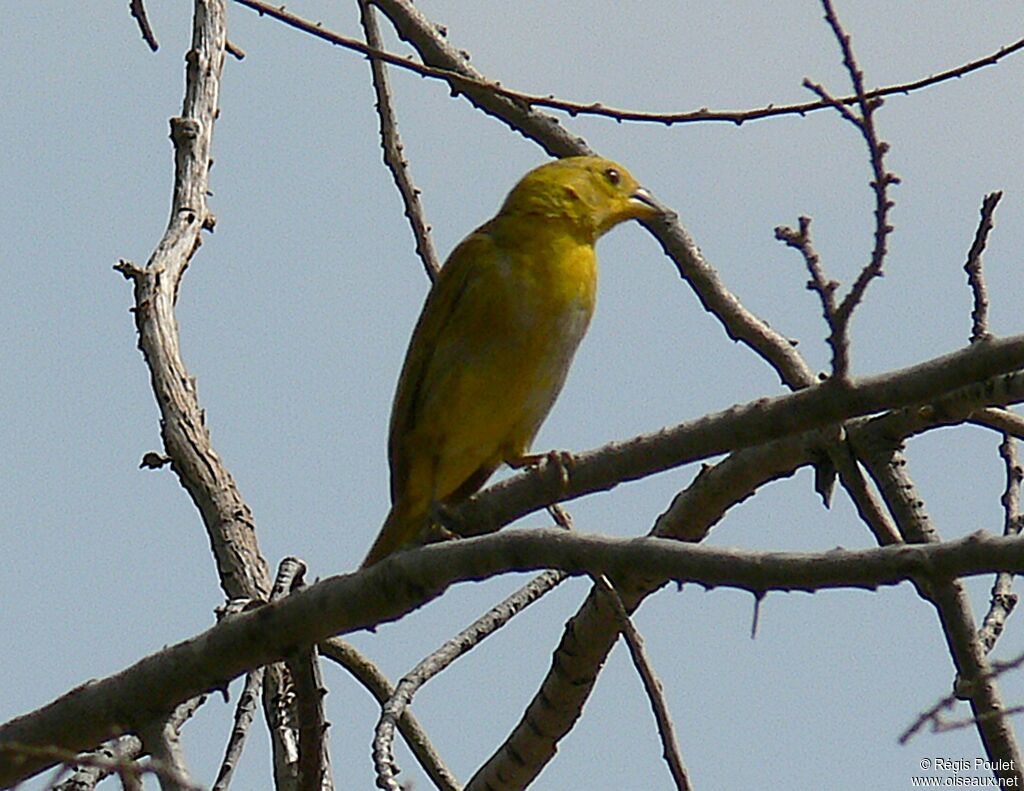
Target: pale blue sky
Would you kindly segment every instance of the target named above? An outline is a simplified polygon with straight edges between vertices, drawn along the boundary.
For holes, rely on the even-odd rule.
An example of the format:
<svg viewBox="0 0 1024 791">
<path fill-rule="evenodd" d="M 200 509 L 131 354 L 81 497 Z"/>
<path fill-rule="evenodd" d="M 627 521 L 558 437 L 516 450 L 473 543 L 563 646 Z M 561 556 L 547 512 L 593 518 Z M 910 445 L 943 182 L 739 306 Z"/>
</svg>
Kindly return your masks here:
<svg viewBox="0 0 1024 791">
<path fill-rule="evenodd" d="M 1 722 L 43 704 L 87 678 L 104 676 L 209 626 L 221 596 L 201 522 L 171 473 L 137 470 L 142 453 L 159 448 L 157 415 L 129 313 L 131 287 L 110 268 L 121 256 L 144 263 L 166 225 L 172 165 L 167 120 L 180 110 L 190 3 L 148 2 L 161 51 L 151 54 L 123 3 L 16 3 L 0 25 L 2 233 L 0 282 L 0 519 L 6 563 L 0 577 Z M 226 63 L 210 203 L 219 220 L 184 278 L 179 309 L 184 357 L 197 382 L 216 446 L 255 511 L 260 545 L 272 565 L 288 554 L 307 559 L 312 577 L 350 570 L 361 560 L 387 509 L 386 427 L 394 381 L 427 284 L 381 154 L 366 61 L 231 4 L 229 36 L 249 57 Z M 752 600 L 734 591 L 666 590 L 647 602 L 637 617 L 674 713 L 682 751 L 697 788 L 903 789 L 923 757 L 981 757 L 973 729 L 896 744 L 898 733 L 951 686 L 952 666 L 932 610 L 907 585 L 886 591 L 768 596 L 756 640 L 749 639 Z M 807 99 L 805 75 L 842 94 L 848 85 L 817 2 L 422 2 L 418 4 L 488 76 L 524 90 L 651 110 L 735 109 Z M 773 240 L 773 228 L 808 213 L 828 274 L 848 284 L 869 255 L 872 229 L 869 175 L 861 138 L 831 112 L 745 124 L 655 127 L 576 117 L 565 122 L 600 152 L 621 161 L 679 215 L 727 283 L 749 307 L 793 339 L 814 367 L 827 366 L 823 324 L 799 257 Z M 899 175 L 889 267 L 853 320 L 853 373 L 876 373 L 962 347 L 970 333 L 969 296 L 961 269 L 984 192 L 1005 189 L 986 260 L 994 332 L 1021 333 L 1024 161 L 1021 145 L 1023 54 L 993 68 L 887 103 L 877 119 Z M 588 449 L 780 390 L 769 367 L 726 338 L 643 229 L 630 224 L 601 241 L 600 307 L 562 396 L 536 443 L 538 448 Z M 545 159 L 542 151 L 431 81 L 397 72 L 393 79 L 405 145 L 441 255 L 494 211 L 517 176 Z M 465 781 L 514 724 L 547 668 L 552 649 L 589 586 L 577 580 L 551 595 L 423 690 L 414 708 L 455 772 Z M 902 2 L 839 2 L 870 86 L 915 79 L 988 53 L 1024 35 L 1018 2 Z M 624 649 L 616 647 L 579 724 L 534 788 L 669 789 L 648 704 Z M 998 436 L 962 427 L 913 441 L 908 450 L 915 479 L 943 536 L 1001 527 Z M 805 470 L 735 509 L 709 539 L 716 545 L 812 550 L 872 545 L 841 491 L 824 512 Z M 505 579 L 458 588 L 423 612 L 353 640 L 395 678 L 522 581 Z M 641 535 L 697 470 L 692 466 L 570 504 L 581 531 Z M 371 787 L 369 747 L 376 706 L 343 672 L 325 669 L 338 787 Z M 184 734 L 196 779 L 212 783 L 232 710 L 216 698 Z M 293 0 L 289 10 L 358 36 L 356 4 Z M 240 789 L 268 788 L 265 737 L 257 726 L 235 785 Z M 1024 649 L 1017 615 L 996 651 L 1007 659 Z M 1024 703 L 1020 674 L 1002 684 L 1009 704 Z M 980 618 L 990 581 L 971 583 Z M 404 779 L 428 786 L 403 751 Z"/>
</svg>

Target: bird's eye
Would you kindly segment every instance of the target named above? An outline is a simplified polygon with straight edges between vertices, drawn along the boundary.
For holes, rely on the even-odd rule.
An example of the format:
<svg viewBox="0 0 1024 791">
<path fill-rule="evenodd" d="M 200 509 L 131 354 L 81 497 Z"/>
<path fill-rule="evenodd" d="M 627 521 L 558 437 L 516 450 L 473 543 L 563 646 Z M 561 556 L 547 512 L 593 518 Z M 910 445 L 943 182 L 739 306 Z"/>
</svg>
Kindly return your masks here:
<svg viewBox="0 0 1024 791">
<path fill-rule="evenodd" d="M 605 175 L 609 182 L 614 186 L 619 186 L 621 179 L 621 174 L 617 169 L 609 167 L 605 171 Z"/>
</svg>

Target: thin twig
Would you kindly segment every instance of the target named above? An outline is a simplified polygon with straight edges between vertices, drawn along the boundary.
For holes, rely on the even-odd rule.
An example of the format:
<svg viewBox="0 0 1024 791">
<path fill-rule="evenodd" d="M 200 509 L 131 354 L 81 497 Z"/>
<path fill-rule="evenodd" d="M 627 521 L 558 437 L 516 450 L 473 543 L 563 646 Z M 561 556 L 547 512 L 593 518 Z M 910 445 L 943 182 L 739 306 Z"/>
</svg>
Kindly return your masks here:
<svg viewBox="0 0 1024 791">
<path fill-rule="evenodd" d="M 786 104 L 773 104 L 749 110 L 711 110 L 704 108 L 695 111 L 675 112 L 647 111 L 609 107 L 599 102 L 577 102 L 557 98 L 552 95 L 531 94 L 507 88 L 496 82 L 470 77 L 456 71 L 426 65 L 398 55 L 367 46 L 364 42 L 338 34 L 285 10 L 260 0 L 234 0 L 264 16 L 269 16 L 289 26 L 333 44 L 414 72 L 428 78 L 444 79 L 458 88 L 469 87 L 484 89 L 528 107 L 541 107 L 564 112 L 571 116 L 599 116 L 622 122 L 637 122 L 667 125 L 701 122 L 723 122 L 738 125 L 751 121 L 787 115 L 803 115 L 831 107 L 831 103 L 823 101 Z M 1024 49 L 1024 37 L 989 54 L 935 74 L 909 82 L 877 88 L 865 92 L 866 98 L 871 99 L 894 95 L 907 95 L 927 87 L 965 76 L 970 73 L 994 64 L 1008 56 Z M 860 100 L 854 95 L 836 99 L 847 106 L 855 104 Z"/>
<path fill-rule="evenodd" d="M 821 265 L 820 258 L 813 245 L 810 233 L 811 218 L 801 215 L 798 219 L 798 229 L 780 225 L 774 229 L 775 238 L 801 253 L 810 277 L 806 287 L 817 294 L 822 306 L 823 317 L 831 331 L 828 341 L 833 349 L 834 370 L 842 351 L 837 345 L 843 336 L 837 329 L 838 321 L 835 294 L 839 286 L 839 282 L 827 278 Z"/>
<path fill-rule="evenodd" d="M 143 38 L 153 52 L 157 51 L 159 47 L 157 40 L 150 24 L 143 0 L 129 0 L 129 7 L 131 14 L 136 20 L 139 26 Z"/>
<path fill-rule="evenodd" d="M 889 212 L 893 205 L 888 196 L 888 186 L 899 183 L 899 178 L 885 168 L 884 157 L 889 148 L 889 144 L 878 139 L 874 121 L 874 112 L 881 106 L 883 99 L 876 97 L 869 98 L 864 86 L 864 75 L 856 60 L 849 35 L 845 32 L 830 0 L 822 0 L 826 19 L 840 47 L 844 66 L 849 74 L 854 90 L 859 113 L 855 113 L 845 102 L 833 96 L 822 86 L 809 80 L 804 80 L 804 86 L 816 94 L 825 103 L 832 107 L 861 133 L 867 145 L 873 177 L 871 185 L 875 198 L 875 222 L 874 245 L 869 262 L 861 271 L 838 307 L 831 301 L 835 286 L 826 282 L 823 275 L 816 279 L 812 268 L 812 283 L 823 299 L 830 333 L 828 341 L 833 353 L 832 376 L 843 381 L 849 376 L 849 348 L 848 325 L 853 312 L 862 299 L 870 282 L 881 275 L 887 250 L 887 239 L 893 229 L 888 220 Z M 805 252 L 804 256 L 810 268 L 812 262 Z M 804 225 L 801 221 L 801 230 L 805 231 Z"/>
<path fill-rule="evenodd" d="M 643 638 L 633 623 L 618 592 L 606 576 L 601 575 L 594 578 L 595 585 L 609 598 L 619 622 L 622 636 L 626 642 L 633 662 L 640 676 L 652 708 L 657 724 L 662 744 L 663 754 L 676 787 L 680 791 L 688 791 L 692 789 L 677 740 L 674 725 L 665 699 L 663 685 L 655 673 L 646 653 Z"/>
<path fill-rule="evenodd" d="M 232 731 L 214 784 L 211 791 L 227 791 L 244 748 L 255 715 L 265 670 L 263 666 L 247 673 L 244 685 L 236 706 Z"/>
<path fill-rule="evenodd" d="M 964 267 L 972 293 L 973 305 L 971 314 L 972 320 L 972 329 L 970 339 L 972 343 L 986 340 L 992 337 L 988 327 L 988 303 L 987 290 L 983 273 L 982 256 L 987 243 L 988 236 L 993 226 L 994 211 L 1002 196 L 1001 190 L 985 195 L 980 212 L 980 221 Z"/>
<path fill-rule="evenodd" d="M 395 778 L 399 771 L 394 755 L 394 735 L 397 724 L 420 687 L 506 624 L 517 614 L 559 585 L 568 576 L 556 570 L 543 573 L 500 603 L 423 660 L 399 681 L 389 699 L 383 704 L 373 741 L 373 759 L 379 788 L 399 791 L 400 787 Z"/>
<path fill-rule="evenodd" d="M 349 643 L 336 636 L 318 643 L 318 650 L 320 655 L 339 664 L 367 689 L 379 704 L 385 704 L 394 694 L 394 688 L 388 679 L 373 662 Z M 407 708 L 398 720 L 398 729 L 414 756 L 429 778 L 440 791 L 460 791 L 461 787 L 456 778 L 435 748 L 414 714 Z"/>
<path fill-rule="evenodd" d="M 920 715 L 915 720 L 900 736 L 898 741 L 901 745 L 905 744 L 919 732 L 926 724 L 931 723 L 933 732 L 938 732 L 942 730 L 950 730 L 954 727 L 960 727 L 961 723 L 965 726 L 978 723 L 975 718 L 966 719 L 958 722 L 954 725 L 944 722 L 941 717 L 943 711 L 951 710 L 956 703 L 960 700 L 954 692 L 940 700 Z M 1001 662 L 993 662 L 987 678 L 994 679 L 1005 673 L 1020 668 L 1024 663 L 1024 652 L 1012 660 Z M 1005 714 L 1017 713 L 1019 706 L 1006 710 Z"/>
<path fill-rule="evenodd" d="M 381 59 L 370 57 L 370 62 L 373 84 L 376 96 L 376 107 L 380 121 L 380 134 L 384 161 L 391 172 L 402 199 L 415 240 L 417 252 L 432 282 L 441 268 L 430 234 L 431 229 L 426 220 L 420 198 L 420 191 L 412 181 L 408 162 L 404 156 L 404 149 L 398 129 L 390 89 L 387 67 Z M 368 46 L 374 50 L 380 51 L 383 47 L 374 10 L 370 0 L 359 0 L 360 18 Z"/>
<path fill-rule="evenodd" d="M 881 275 L 887 248 L 887 239 L 893 229 L 888 222 L 888 214 L 894 203 L 888 198 L 888 187 L 899 183 L 899 177 L 887 170 L 883 159 L 889 148 L 889 144 L 879 139 L 875 128 L 874 113 L 882 105 L 882 98 L 868 98 L 863 79 L 863 73 L 856 62 L 849 36 L 843 29 L 830 0 L 822 0 L 826 13 L 826 19 L 833 30 L 843 52 L 843 61 L 851 77 L 861 114 L 855 125 L 862 134 L 868 149 L 874 178 L 871 184 L 875 197 L 875 241 L 870 262 L 861 272 L 838 309 L 838 318 L 845 324 L 862 297 L 870 281 Z"/>
<path fill-rule="evenodd" d="M 999 454 L 1004 463 L 1006 474 L 1006 485 L 1001 500 L 1004 511 L 1004 536 L 1018 536 L 1022 527 L 1022 516 L 1020 510 L 1021 485 L 1024 474 L 1021 467 L 1016 440 L 1012 436 L 1004 435 L 999 447 Z M 987 653 L 992 651 L 1018 601 L 1018 595 L 1012 591 L 1013 573 L 1001 572 L 996 575 L 991 591 L 989 608 L 984 618 L 978 635 Z"/>
</svg>

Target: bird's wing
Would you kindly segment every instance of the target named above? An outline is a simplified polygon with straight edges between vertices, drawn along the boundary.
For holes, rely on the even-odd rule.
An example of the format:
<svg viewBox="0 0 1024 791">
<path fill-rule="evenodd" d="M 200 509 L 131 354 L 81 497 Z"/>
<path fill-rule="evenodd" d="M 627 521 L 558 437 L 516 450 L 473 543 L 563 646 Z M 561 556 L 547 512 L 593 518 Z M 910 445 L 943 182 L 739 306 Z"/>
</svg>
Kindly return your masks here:
<svg viewBox="0 0 1024 791">
<path fill-rule="evenodd" d="M 402 442 L 413 434 L 422 421 L 425 394 L 436 392 L 436 383 L 450 373 L 453 344 L 459 339 L 448 337 L 453 326 L 466 326 L 465 322 L 453 321 L 453 317 L 466 310 L 466 304 L 477 300 L 463 300 L 473 281 L 472 273 L 495 257 L 494 241 L 484 226 L 466 238 L 455 248 L 442 268 L 428 296 L 411 338 L 395 395 L 389 431 L 389 457 L 392 475 L 392 499 L 396 500 L 405 489 L 409 474 L 407 454 L 402 451 Z"/>
</svg>

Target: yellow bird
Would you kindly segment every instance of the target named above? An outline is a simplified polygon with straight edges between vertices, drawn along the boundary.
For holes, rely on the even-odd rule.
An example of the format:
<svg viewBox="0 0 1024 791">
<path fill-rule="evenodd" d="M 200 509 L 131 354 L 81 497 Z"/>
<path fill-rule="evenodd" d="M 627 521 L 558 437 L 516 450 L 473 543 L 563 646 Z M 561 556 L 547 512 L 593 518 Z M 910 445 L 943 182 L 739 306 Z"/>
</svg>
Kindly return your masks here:
<svg viewBox="0 0 1024 791">
<path fill-rule="evenodd" d="M 502 462 L 519 467 L 561 389 L 574 354 L 588 327 L 595 306 L 597 267 L 594 245 L 600 236 L 622 221 L 656 215 L 655 202 L 626 169 L 612 161 L 596 157 L 573 157 L 547 163 L 527 173 L 509 194 L 497 215 L 463 240 L 450 255 L 430 291 L 410 341 L 393 404 L 389 435 L 392 508 L 362 567 L 370 566 L 397 550 L 428 535 L 433 507 L 459 502 L 478 490 Z"/>
</svg>

